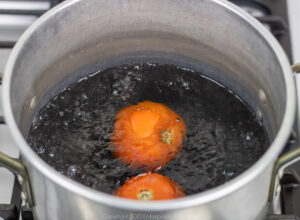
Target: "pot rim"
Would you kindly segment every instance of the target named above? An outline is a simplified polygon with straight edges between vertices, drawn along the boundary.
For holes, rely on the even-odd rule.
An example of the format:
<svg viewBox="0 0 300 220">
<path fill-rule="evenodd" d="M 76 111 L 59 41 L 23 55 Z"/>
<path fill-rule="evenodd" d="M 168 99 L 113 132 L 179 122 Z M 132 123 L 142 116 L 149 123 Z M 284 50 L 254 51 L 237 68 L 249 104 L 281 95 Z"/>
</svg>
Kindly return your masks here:
<svg viewBox="0 0 300 220">
<path fill-rule="evenodd" d="M 284 116 L 278 133 L 271 145 L 261 158 L 248 169 L 241 174 L 229 181 L 221 185 L 203 192 L 174 200 L 164 201 L 142 202 L 120 198 L 92 189 L 66 177 L 58 172 L 39 157 L 29 146 L 19 130 L 12 111 L 11 104 L 10 91 L 14 65 L 23 46 L 30 37 L 33 32 L 49 18 L 55 15 L 55 13 L 81 0 L 70 1 L 62 3 L 44 14 L 32 25 L 28 28 L 18 41 L 11 53 L 6 66 L 3 83 L 3 100 L 4 116 L 10 131 L 23 156 L 40 172 L 52 181 L 63 188 L 97 203 L 101 203 L 112 207 L 130 210 L 144 211 L 142 210 L 153 211 L 172 210 L 180 208 L 185 208 L 214 201 L 219 199 L 241 188 L 251 181 L 270 165 L 274 162 L 283 148 L 290 135 L 295 118 L 296 108 L 296 93 L 295 86 L 290 65 L 285 53 L 277 41 L 265 27 L 249 14 L 233 4 L 224 0 L 212 0 L 213 2 L 222 6 L 246 20 L 255 30 L 261 34 L 272 49 L 281 66 L 286 87 L 286 94 L 287 98 Z"/>
</svg>

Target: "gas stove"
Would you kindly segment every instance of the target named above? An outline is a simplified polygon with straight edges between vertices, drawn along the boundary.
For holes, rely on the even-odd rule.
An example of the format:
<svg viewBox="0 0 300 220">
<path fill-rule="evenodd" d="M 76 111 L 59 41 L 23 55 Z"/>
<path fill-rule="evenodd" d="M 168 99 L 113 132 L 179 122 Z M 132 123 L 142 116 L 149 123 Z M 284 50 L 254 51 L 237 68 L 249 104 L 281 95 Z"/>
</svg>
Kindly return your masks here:
<svg viewBox="0 0 300 220">
<path fill-rule="evenodd" d="M 300 62 L 300 29 L 298 32 L 297 27 L 300 16 L 299 12 L 300 8 L 300 0 L 229 0 L 233 3 L 241 7 L 264 24 L 266 28 L 270 30 L 282 46 L 288 56 L 291 63 Z M 15 43 L 23 32 L 41 15 L 52 7 L 62 1 L 60 0 L 25 0 L 21 1 L 15 0 L 0 0 L 0 73 L 4 71 L 4 67 L 8 57 Z M 33 220 L 32 211 L 21 206 L 22 202 L 21 197 L 21 187 L 12 174 L 3 168 L 0 168 L 0 220 L 19 219 L 20 212 L 23 220 Z M 300 202 L 300 164 L 297 164 L 287 169 L 281 181 L 281 214 L 269 214 L 265 220 L 293 220 L 300 219 L 300 210 L 297 206 Z M 19 152 L 4 122 L 2 106 L 2 102 L 0 102 L 0 151 L 16 158 L 19 156 Z M 0 78 L 0 98 L 2 88 Z"/>
</svg>

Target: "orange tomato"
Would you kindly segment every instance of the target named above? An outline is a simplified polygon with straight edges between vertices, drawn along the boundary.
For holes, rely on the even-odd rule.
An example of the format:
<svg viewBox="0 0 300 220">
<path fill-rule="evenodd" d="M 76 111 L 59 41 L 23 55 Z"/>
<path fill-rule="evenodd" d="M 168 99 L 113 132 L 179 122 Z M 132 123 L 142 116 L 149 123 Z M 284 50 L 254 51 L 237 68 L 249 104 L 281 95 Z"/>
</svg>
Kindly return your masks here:
<svg viewBox="0 0 300 220">
<path fill-rule="evenodd" d="M 133 177 L 126 181 L 124 185 L 117 189 L 113 194 L 122 197 L 131 199 L 147 201 L 154 200 L 161 200 L 172 199 L 181 197 L 185 196 L 183 189 L 179 185 L 172 181 L 167 177 L 156 173 L 146 173 Z"/>
<path fill-rule="evenodd" d="M 114 128 L 111 138 L 111 143 L 114 150 L 114 155 L 125 163 L 130 164 L 132 168 L 145 168 L 149 170 L 153 170 L 163 166 L 176 156 L 177 152 L 182 148 L 182 142 L 186 132 L 186 127 L 182 118 L 166 106 L 162 104 L 149 101 L 145 101 L 122 109 L 116 114 Z"/>
</svg>

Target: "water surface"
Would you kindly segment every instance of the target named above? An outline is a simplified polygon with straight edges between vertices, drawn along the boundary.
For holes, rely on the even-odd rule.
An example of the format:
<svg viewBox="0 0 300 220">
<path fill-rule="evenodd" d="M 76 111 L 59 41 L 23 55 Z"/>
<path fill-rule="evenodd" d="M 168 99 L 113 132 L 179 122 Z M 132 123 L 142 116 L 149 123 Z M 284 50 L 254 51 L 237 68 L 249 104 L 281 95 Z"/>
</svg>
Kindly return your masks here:
<svg viewBox="0 0 300 220">
<path fill-rule="evenodd" d="M 149 64 L 134 64 L 115 67 L 100 71 L 71 85 L 59 94 L 51 99 L 47 105 L 40 110 L 29 132 L 28 142 L 36 153 L 49 164 L 61 173 L 83 184 L 104 192 L 111 193 L 129 178 L 144 171 L 141 170 L 132 170 L 113 157 L 110 142 L 110 135 L 113 128 L 114 116 L 119 109 L 146 100 L 163 103 L 173 110 L 183 118 L 187 127 L 187 137 L 178 156 L 158 172 L 167 176 L 182 186 L 186 194 L 192 194 L 212 188 L 221 184 L 236 176 L 251 166 L 267 149 L 269 142 L 265 129 L 256 119 L 255 112 L 236 95 L 226 88 L 205 77 L 200 73 L 170 65 Z"/>
</svg>

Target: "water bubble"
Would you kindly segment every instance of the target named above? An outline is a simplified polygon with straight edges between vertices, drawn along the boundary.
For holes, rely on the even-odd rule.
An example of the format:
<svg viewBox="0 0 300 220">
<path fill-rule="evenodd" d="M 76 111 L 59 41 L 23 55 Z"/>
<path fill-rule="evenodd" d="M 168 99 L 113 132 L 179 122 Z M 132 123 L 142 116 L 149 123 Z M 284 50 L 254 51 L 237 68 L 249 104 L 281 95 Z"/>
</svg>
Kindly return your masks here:
<svg viewBox="0 0 300 220">
<path fill-rule="evenodd" d="M 82 114 L 82 113 L 79 107 L 76 107 L 75 109 L 75 113 L 77 116 L 81 116 Z"/>
<path fill-rule="evenodd" d="M 246 140 L 251 140 L 252 136 L 253 136 L 253 132 L 247 132 L 246 135 Z"/>
<path fill-rule="evenodd" d="M 59 111 L 59 115 L 60 117 L 64 116 L 64 112 L 63 111 Z"/>
<path fill-rule="evenodd" d="M 114 96 L 118 96 L 119 94 L 118 90 L 114 90 L 112 94 Z"/>
<path fill-rule="evenodd" d="M 182 84 L 183 87 L 187 90 L 189 90 L 190 89 L 189 84 L 189 82 L 187 82 L 183 81 Z"/>
<path fill-rule="evenodd" d="M 126 101 L 129 97 L 129 94 L 126 94 L 121 96 L 122 101 Z"/>
<path fill-rule="evenodd" d="M 66 127 L 67 126 L 70 124 L 66 121 L 63 121 L 63 123 Z"/>
<path fill-rule="evenodd" d="M 88 97 L 84 92 L 81 96 L 82 101 L 83 100 L 87 100 L 88 98 Z"/>
<path fill-rule="evenodd" d="M 52 151 L 50 151 L 48 155 L 53 158 L 55 155 L 56 154 Z"/>
<path fill-rule="evenodd" d="M 134 69 L 139 70 L 141 69 L 141 66 L 140 65 L 136 65 L 135 64 Z"/>
<path fill-rule="evenodd" d="M 39 154 L 43 154 L 44 153 L 46 149 L 42 146 L 38 148 L 37 153 Z"/>
<path fill-rule="evenodd" d="M 182 87 L 186 89 L 187 90 L 189 90 L 190 89 L 189 84 L 190 83 L 186 81 L 182 78 L 178 78 L 177 81 L 178 82 L 182 85 Z"/>
<path fill-rule="evenodd" d="M 88 122 L 90 120 L 86 117 L 81 117 L 81 120 L 85 122 Z"/>
<path fill-rule="evenodd" d="M 138 75 L 136 75 L 135 79 L 138 81 L 142 81 L 142 77 Z"/>
<path fill-rule="evenodd" d="M 118 81 L 115 81 L 117 82 L 113 83 L 112 87 L 117 88 L 122 84 Z"/>
<path fill-rule="evenodd" d="M 79 106 L 80 104 L 80 102 L 76 100 L 75 103 L 76 106 Z"/>
<path fill-rule="evenodd" d="M 129 88 L 131 81 L 131 80 L 130 76 L 126 76 L 122 82 L 122 84 L 125 90 L 127 90 Z"/>
<path fill-rule="evenodd" d="M 103 138 L 106 140 L 110 139 L 110 134 L 107 134 L 103 135 Z"/>
<path fill-rule="evenodd" d="M 222 173 L 225 177 L 229 178 L 233 176 L 235 173 L 231 171 L 223 171 L 223 173 Z"/>
<path fill-rule="evenodd" d="M 75 176 L 80 170 L 80 168 L 79 167 L 75 165 L 72 165 L 68 167 L 66 171 L 66 175 L 69 176 Z"/>
</svg>

